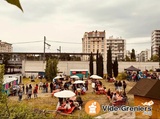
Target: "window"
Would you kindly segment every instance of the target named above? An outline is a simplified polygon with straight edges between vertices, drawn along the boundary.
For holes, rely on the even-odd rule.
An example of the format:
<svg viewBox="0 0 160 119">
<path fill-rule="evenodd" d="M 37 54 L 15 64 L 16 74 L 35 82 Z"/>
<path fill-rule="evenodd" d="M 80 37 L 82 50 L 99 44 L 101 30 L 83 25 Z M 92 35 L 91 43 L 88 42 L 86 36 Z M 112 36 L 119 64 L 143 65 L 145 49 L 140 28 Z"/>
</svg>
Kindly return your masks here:
<svg viewBox="0 0 160 119">
<path fill-rule="evenodd" d="M 92 35 L 93 35 L 94 38 L 95 36 L 95 32 L 94 31 Z"/>
<path fill-rule="evenodd" d="M 99 32 L 97 32 L 97 37 L 99 37 Z"/>
</svg>

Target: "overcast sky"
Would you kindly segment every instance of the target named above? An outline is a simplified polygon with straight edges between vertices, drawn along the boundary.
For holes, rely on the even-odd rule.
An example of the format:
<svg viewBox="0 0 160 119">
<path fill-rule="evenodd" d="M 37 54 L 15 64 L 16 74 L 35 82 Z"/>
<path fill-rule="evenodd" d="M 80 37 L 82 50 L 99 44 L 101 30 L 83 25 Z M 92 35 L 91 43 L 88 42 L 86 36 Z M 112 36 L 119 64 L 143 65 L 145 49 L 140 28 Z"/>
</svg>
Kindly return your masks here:
<svg viewBox="0 0 160 119">
<path fill-rule="evenodd" d="M 46 52 L 56 52 L 60 45 L 62 48 L 62 52 L 82 52 L 82 39 L 84 32 L 88 32 L 97 30 L 102 31 L 106 30 L 106 39 L 110 36 L 119 37 L 126 39 L 127 46 L 127 50 L 131 50 L 133 47 L 137 52 L 137 53 L 147 48 L 150 49 L 151 45 L 151 32 L 156 29 L 160 29 L 160 10 L 159 6 L 160 2 L 159 0 L 20 0 L 24 11 L 24 13 L 16 7 L 5 2 L 5 0 L 0 0 L 0 40 L 14 44 L 13 45 L 13 51 L 22 52 L 28 51 L 29 52 L 43 52 L 43 44 L 44 36 L 46 36 L 46 40 L 51 46 L 50 48 L 46 48 Z"/>
</svg>

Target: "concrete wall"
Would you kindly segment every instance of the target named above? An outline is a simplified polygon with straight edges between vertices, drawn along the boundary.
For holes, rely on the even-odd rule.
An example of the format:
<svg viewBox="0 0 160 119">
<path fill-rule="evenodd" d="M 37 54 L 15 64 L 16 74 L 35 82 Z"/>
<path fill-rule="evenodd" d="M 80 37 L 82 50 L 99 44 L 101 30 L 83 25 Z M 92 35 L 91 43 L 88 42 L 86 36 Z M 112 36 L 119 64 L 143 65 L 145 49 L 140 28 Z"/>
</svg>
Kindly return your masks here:
<svg viewBox="0 0 160 119">
<path fill-rule="evenodd" d="M 87 61 L 59 61 L 58 68 L 58 70 L 63 72 L 68 75 L 69 75 L 70 68 L 71 69 L 89 69 L 89 62 Z M 119 72 L 123 72 L 125 68 L 127 68 L 131 66 L 132 65 L 136 67 L 137 68 L 141 69 L 143 72 L 145 69 L 150 70 L 150 69 L 154 70 L 159 67 L 159 62 L 121 62 L 117 63 L 119 64 Z M 44 61 L 24 61 L 26 60 L 22 61 L 22 72 L 23 74 L 28 73 L 29 73 L 44 72 L 45 68 L 45 63 L 42 62 Z M 104 62 L 104 73 L 108 72 L 106 70 L 106 62 Z M 94 61 L 94 73 L 96 73 L 96 64 Z"/>
</svg>

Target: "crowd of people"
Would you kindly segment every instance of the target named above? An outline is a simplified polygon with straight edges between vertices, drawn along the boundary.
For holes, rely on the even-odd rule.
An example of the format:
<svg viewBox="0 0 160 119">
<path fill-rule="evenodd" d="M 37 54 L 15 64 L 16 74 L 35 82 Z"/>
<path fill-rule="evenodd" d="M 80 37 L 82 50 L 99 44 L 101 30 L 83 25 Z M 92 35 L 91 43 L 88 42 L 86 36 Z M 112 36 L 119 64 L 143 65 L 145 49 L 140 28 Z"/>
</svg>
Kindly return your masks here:
<svg viewBox="0 0 160 119">
<path fill-rule="evenodd" d="M 37 84 L 34 86 L 30 84 L 22 85 L 18 87 L 17 93 L 19 97 L 18 100 L 21 101 L 24 94 L 26 94 L 27 99 L 31 99 L 33 95 L 33 98 L 37 98 L 38 96 L 38 92 L 45 93 L 51 93 L 55 91 L 56 90 L 60 91 L 65 90 L 71 90 L 77 95 L 75 99 L 69 99 L 71 98 L 65 99 L 61 99 L 60 97 L 57 106 L 57 110 L 63 110 L 72 108 L 74 106 L 80 109 L 83 102 L 81 96 L 83 94 L 85 94 L 88 89 L 89 82 L 88 78 L 85 82 L 84 80 L 85 83 L 78 84 L 74 83 L 75 81 L 76 80 L 69 79 L 64 82 L 62 80 L 58 79 L 53 82 L 50 83 L 46 82 L 45 83 L 41 81 Z M 91 79 L 91 85 L 93 89 L 93 92 L 96 92 L 101 89 L 99 88 L 103 89 L 103 90 L 107 96 L 109 96 L 113 103 L 114 102 L 118 100 L 126 100 L 127 98 L 126 93 L 126 89 L 127 85 L 125 81 L 116 81 L 113 83 L 115 87 L 115 91 L 111 91 L 109 87 L 108 86 L 108 91 L 107 89 L 102 83 L 102 81 L 97 79 Z"/>
<path fill-rule="evenodd" d="M 127 85 L 125 81 L 121 82 L 122 81 L 116 81 L 114 82 L 115 90 L 113 91 L 111 91 L 110 88 L 108 89 L 106 95 L 107 93 L 107 96 L 113 104 L 114 103 L 117 101 L 122 101 L 126 102 L 128 98 L 127 99 L 126 90 Z"/>
<path fill-rule="evenodd" d="M 143 72 L 141 71 L 129 71 L 125 72 L 127 73 L 127 80 L 132 81 L 136 81 L 134 82 L 138 81 L 143 78 L 157 79 L 159 79 L 160 81 L 160 74 L 155 73 L 157 72 L 152 72 L 152 73 L 147 70 Z"/>
<path fill-rule="evenodd" d="M 76 97 L 68 98 L 59 98 L 59 100 L 57 104 L 56 110 L 65 112 L 65 111 L 69 110 L 73 107 L 77 108 L 81 110 L 81 108 L 83 101 L 79 92 L 78 95 Z"/>
</svg>

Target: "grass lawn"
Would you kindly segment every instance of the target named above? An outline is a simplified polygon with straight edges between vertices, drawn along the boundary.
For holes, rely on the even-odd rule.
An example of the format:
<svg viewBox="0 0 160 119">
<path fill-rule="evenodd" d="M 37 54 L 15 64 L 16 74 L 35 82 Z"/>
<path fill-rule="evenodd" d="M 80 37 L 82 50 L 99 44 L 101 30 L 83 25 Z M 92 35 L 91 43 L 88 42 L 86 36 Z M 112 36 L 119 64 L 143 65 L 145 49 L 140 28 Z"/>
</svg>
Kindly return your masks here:
<svg viewBox="0 0 160 119">
<path fill-rule="evenodd" d="M 77 118 L 92 118 L 94 117 L 89 116 L 85 111 L 84 107 L 86 103 L 87 102 L 91 100 L 95 100 L 95 101 L 99 102 L 99 104 L 107 105 L 109 104 L 109 100 L 108 102 L 106 95 L 100 94 L 100 95 L 93 93 L 92 92 L 91 84 L 89 84 L 89 89 L 86 94 L 81 96 L 84 102 L 83 105 L 82 110 L 75 110 L 71 116 L 65 116 L 58 114 L 54 113 L 56 112 L 51 113 L 51 117 L 56 118 L 64 118 L 68 119 Z M 52 98 L 50 93 L 46 93 L 42 95 L 47 95 L 43 97 L 39 97 L 36 99 L 34 99 L 28 100 L 25 99 L 20 103 L 26 105 L 35 109 L 42 110 L 55 110 L 57 105 L 58 99 L 54 97 L 53 96 Z M 107 82 L 104 80 L 102 80 L 101 79 L 103 86 L 104 84 L 107 89 L 110 88 L 112 92 L 113 91 L 115 90 L 114 85 L 115 84 Z M 29 84 L 30 84 L 34 85 L 39 83 L 39 79 L 36 79 L 35 82 L 30 82 L 30 80 L 28 79 L 24 79 L 23 81 L 24 85 Z M 126 92 L 127 92 L 134 86 L 135 82 L 130 82 L 126 81 L 127 85 Z M 133 95 L 131 95 L 127 94 L 127 95 L 129 98 L 129 105 L 132 106 L 134 105 L 133 99 Z M 9 99 L 11 103 L 18 103 L 17 100 L 13 100 L 11 96 Z M 101 110 L 99 114 L 95 116 L 97 116 L 106 113 Z M 42 81 L 43 82 L 45 82 L 44 78 Z M 41 95 L 40 93 L 39 95 Z"/>
</svg>

